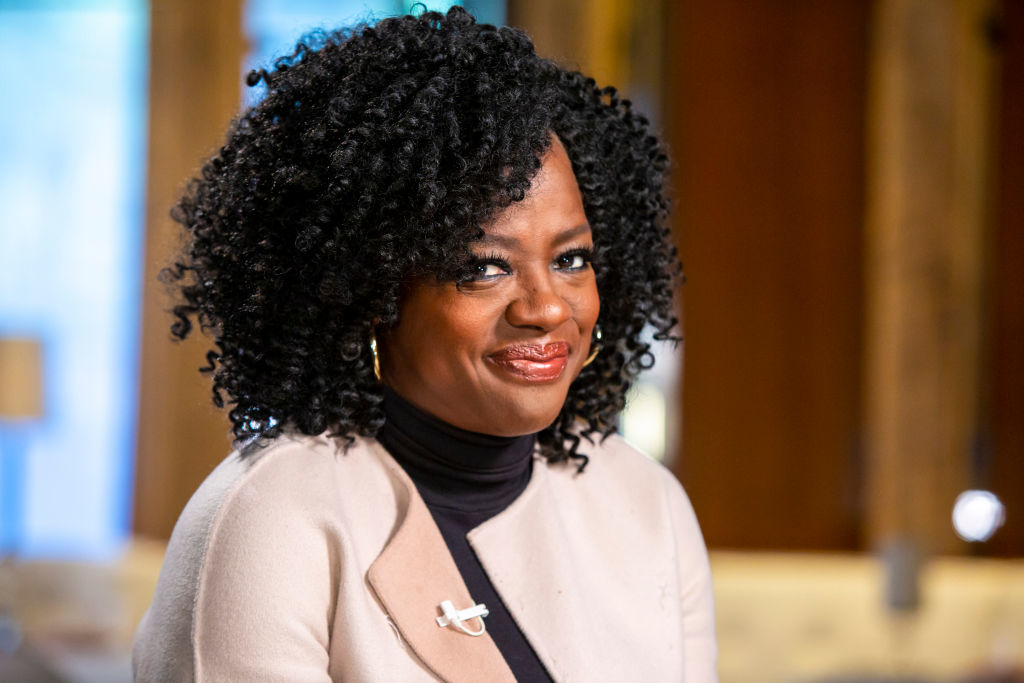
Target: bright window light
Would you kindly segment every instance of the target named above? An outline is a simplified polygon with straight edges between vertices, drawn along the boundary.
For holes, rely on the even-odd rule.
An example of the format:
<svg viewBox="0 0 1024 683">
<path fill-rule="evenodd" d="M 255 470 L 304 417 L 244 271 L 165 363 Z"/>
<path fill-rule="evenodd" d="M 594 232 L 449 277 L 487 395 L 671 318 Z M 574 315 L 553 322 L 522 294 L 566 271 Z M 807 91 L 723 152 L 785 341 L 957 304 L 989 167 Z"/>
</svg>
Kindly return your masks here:
<svg viewBox="0 0 1024 683">
<path fill-rule="evenodd" d="M 18 425 L 0 422 L 0 499 L 13 503 L 5 508 L 3 550 L 24 556 L 101 557 L 117 553 L 129 533 L 136 416 L 140 281 L 143 257 L 148 41 L 148 4 L 142 0 L 70 0 L 59 2 L 0 2 L 0 81 L 5 105 L 0 116 L 0 337 L 33 339 L 40 345 L 43 407 L 38 419 Z"/>
</svg>

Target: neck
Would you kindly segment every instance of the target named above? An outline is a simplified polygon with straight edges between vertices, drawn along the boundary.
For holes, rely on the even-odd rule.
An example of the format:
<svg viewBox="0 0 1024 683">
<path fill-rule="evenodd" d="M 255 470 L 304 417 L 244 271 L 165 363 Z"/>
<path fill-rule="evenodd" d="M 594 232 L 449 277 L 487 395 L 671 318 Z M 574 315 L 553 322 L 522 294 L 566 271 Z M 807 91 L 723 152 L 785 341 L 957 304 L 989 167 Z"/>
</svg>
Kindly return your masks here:
<svg viewBox="0 0 1024 683">
<path fill-rule="evenodd" d="M 411 404 L 389 388 L 385 387 L 384 402 L 385 423 L 376 437 L 409 474 L 427 503 L 482 511 L 503 509 L 522 492 L 530 477 L 535 440 L 534 434 L 512 437 L 502 437 L 467 431 L 444 422 Z"/>
</svg>

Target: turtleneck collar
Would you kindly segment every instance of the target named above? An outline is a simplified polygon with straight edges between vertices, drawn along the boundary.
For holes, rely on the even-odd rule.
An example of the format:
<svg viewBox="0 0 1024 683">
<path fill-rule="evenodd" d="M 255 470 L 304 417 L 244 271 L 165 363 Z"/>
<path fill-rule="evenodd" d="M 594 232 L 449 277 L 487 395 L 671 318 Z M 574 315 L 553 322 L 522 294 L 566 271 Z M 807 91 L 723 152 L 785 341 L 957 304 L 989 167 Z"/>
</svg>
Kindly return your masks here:
<svg viewBox="0 0 1024 683">
<path fill-rule="evenodd" d="M 414 482 L 428 506 L 462 510 L 466 512 L 499 512 L 509 505 L 525 488 L 531 476 L 535 434 L 513 437 L 502 437 L 466 431 L 449 424 L 417 408 L 389 388 L 385 386 L 383 408 L 386 421 L 376 437 L 406 471 Z"/>
</svg>

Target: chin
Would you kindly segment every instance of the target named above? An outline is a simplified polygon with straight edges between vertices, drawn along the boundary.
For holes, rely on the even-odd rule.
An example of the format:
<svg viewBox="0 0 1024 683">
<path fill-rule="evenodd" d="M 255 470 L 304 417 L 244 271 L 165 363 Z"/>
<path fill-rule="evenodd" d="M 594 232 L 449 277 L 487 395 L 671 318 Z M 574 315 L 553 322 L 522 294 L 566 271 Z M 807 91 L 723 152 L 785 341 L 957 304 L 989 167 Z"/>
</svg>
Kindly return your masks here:
<svg viewBox="0 0 1024 683">
<path fill-rule="evenodd" d="M 489 433 L 496 436 L 505 436 L 509 437 L 535 433 L 549 427 L 558 417 L 563 407 L 566 395 L 562 393 L 559 401 L 548 400 L 538 397 L 531 401 L 529 396 L 525 400 L 501 401 L 503 409 L 493 416 Z"/>
<path fill-rule="evenodd" d="M 487 411 L 488 433 L 497 436 L 517 436 L 536 433 L 547 428 L 557 419 L 563 408 L 573 379 L 578 375 L 579 368 L 566 368 L 556 377 L 549 380 L 522 377 L 517 373 L 495 372 L 494 377 L 500 381 L 490 383 L 486 390 L 488 397 L 484 402 L 492 408 Z"/>
</svg>

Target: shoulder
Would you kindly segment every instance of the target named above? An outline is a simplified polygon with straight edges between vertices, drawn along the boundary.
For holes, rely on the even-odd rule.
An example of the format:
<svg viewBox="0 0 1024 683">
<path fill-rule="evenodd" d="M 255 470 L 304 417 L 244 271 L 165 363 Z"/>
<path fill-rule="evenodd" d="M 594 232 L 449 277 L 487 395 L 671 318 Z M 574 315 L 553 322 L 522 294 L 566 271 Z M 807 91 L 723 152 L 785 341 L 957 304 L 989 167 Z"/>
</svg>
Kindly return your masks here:
<svg viewBox="0 0 1024 683">
<path fill-rule="evenodd" d="M 616 433 L 602 440 L 582 441 L 578 450 L 588 456 L 588 462 L 581 473 L 576 461 L 549 463 L 546 468 L 546 478 L 560 501 L 560 508 L 574 510 L 577 515 L 609 520 L 614 517 L 617 522 L 626 522 L 653 533 L 681 523 L 691 527 L 696 524 L 687 496 L 675 475 L 660 463 L 635 448 Z"/>
<path fill-rule="evenodd" d="M 703 538 L 696 516 L 685 490 L 675 475 L 663 465 L 640 451 L 616 434 L 595 443 L 581 442 L 580 451 L 590 456 L 587 465 L 581 474 L 575 462 L 548 465 L 549 478 L 562 506 L 572 508 L 577 519 L 588 518 L 588 524 L 620 529 L 631 535 L 642 535 L 652 544 L 662 546 L 667 542 L 678 548 L 678 552 L 700 556 L 705 553 Z"/>
<path fill-rule="evenodd" d="M 325 435 L 309 436 L 287 434 L 268 443 L 244 447 L 230 454 L 202 483 L 183 510 L 169 541 L 165 567 L 183 559 L 192 571 L 200 571 L 209 563 L 211 554 L 254 553 L 271 544 L 264 540 L 278 532 L 289 538 L 288 543 L 293 543 L 309 530 L 322 535 L 324 519 L 334 514 L 347 493 L 388 479 L 371 440 L 359 439 L 347 450 L 342 441 Z"/>
<path fill-rule="evenodd" d="M 591 457 L 583 474 L 571 475 L 572 467 L 564 467 L 551 479 L 563 481 L 562 493 L 569 498 L 583 496 L 586 505 L 578 508 L 579 514 L 599 518 L 597 538 L 611 530 L 618 535 L 614 549 L 632 548 L 645 568 L 639 575 L 643 575 L 667 556 L 676 567 L 686 650 L 686 680 L 716 680 L 715 667 L 717 648 L 715 643 L 713 593 L 707 552 L 698 521 L 688 497 L 675 475 L 666 468 L 633 447 L 618 435 L 614 435 L 584 451 Z"/>
<path fill-rule="evenodd" d="M 320 517 L 337 506 L 341 495 L 376 484 L 387 486 L 388 476 L 380 457 L 380 448 L 374 440 L 358 438 L 347 449 L 343 440 L 323 434 L 316 436 L 286 434 L 267 443 L 249 445 L 230 454 L 202 483 L 184 509 L 172 535 L 171 544 L 179 537 L 190 538 L 198 533 L 208 543 L 221 527 L 236 520 L 263 529 L 297 517 Z"/>
<path fill-rule="evenodd" d="M 170 538 L 152 604 L 136 636 L 133 657 L 137 680 L 191 679 L 181 676 L 186 669 L 198 676 L 204 646 L 237 636 L 240 631 L 254 637 L 251 647 L 281 647 L 271 642 L 259 642 L 266 630 L 258 622 L 246 623 L 278 608 L 304 621 L 303 632 L 320 633 L 319 620 L 331 598 L 332 540 L 344 532 L 339 510 L 347 493 L 363 489 L 390 490 L 386 473 L 371 440 L 358 440 L 346 451 L 341 441 L 324 435 L 313 437 L 286 435 L 271 442 L 234 451 L 202 483 L 184 509 Z M 173 666 L 173 673 L 158 669 Z M 308 648 L 311 658 L 318 649 Z M 371 485 L 376 478 L 382 486 Z"/>
<path fill-rule="evenodd" d="M 648 498 L 655 494 L 683 501 L 688 499 L 676 476 L 663 465 L 634 447 L 618 434 L 614 434 L 604 439 L 592 442 L 584 440 L 580 445 L 580 452 L 585 453 L 589 459 L 583 471 L 579 472 L 576 462 L 559 463 L 548 467 L 554 479 L 562 485 L 599 493 L 617 501 Z"/>
</svg>

